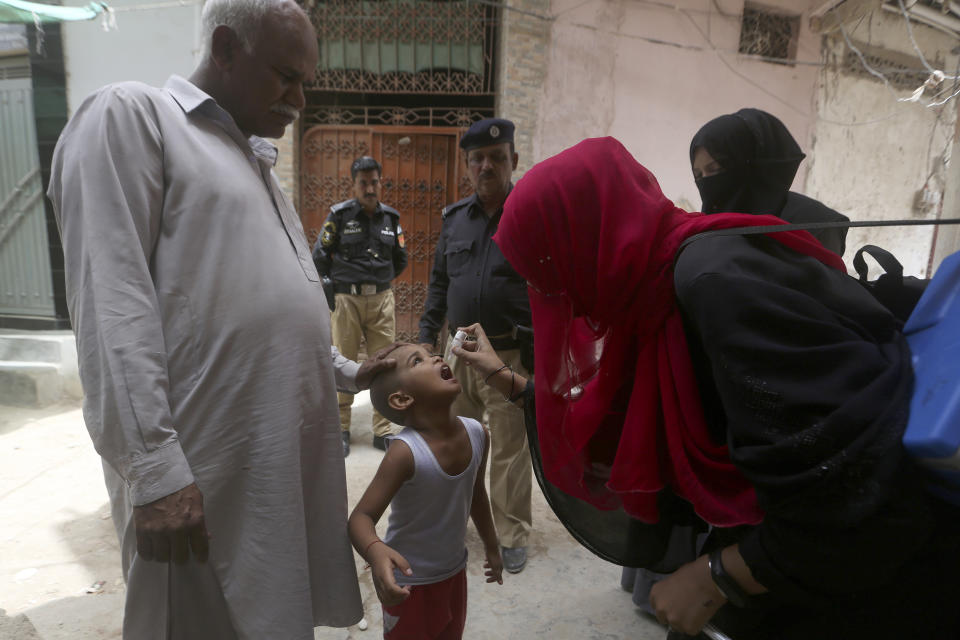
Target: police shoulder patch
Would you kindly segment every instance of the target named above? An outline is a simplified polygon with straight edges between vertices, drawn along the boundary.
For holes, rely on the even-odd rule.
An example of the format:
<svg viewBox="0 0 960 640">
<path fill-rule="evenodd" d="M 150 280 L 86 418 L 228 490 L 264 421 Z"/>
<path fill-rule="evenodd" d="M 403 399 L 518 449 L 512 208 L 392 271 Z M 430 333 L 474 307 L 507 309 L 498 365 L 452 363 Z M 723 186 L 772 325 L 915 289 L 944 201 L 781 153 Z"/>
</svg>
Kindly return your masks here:
<svg viewBox="0 0 960 640">
<path fill-rule="evenodd" d="M 328 247 L 332 245 L 334 241 L 336 233 L 336 224 L 331 220 L 327 220 L 323 226 L 323 232 L 321 236 L 321 245 L 324 247 Z"/>
<path fill-rule="evenodd" d="M 397 242 L 400 248 L 405 248 L 405 239 L 403 229 L 398 223 L 396 232 L 397 236 Z"/>
</svg>

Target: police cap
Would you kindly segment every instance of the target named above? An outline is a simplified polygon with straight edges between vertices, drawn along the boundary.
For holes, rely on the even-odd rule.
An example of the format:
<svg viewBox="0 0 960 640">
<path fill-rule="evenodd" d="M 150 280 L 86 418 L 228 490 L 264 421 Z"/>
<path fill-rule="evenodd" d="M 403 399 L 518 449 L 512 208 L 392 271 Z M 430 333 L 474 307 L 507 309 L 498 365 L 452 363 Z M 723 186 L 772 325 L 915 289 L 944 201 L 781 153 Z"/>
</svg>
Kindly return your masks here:
<svg viewBox="0 0 960 640">
<path fill-rule="evenodd" d="M 486 118 L 472 124 L 460 141 L 459 146 L 465 151 L 502 143 L 513 142 L 515 126 L 511 121 L 499 118 Z"/>
</svg>

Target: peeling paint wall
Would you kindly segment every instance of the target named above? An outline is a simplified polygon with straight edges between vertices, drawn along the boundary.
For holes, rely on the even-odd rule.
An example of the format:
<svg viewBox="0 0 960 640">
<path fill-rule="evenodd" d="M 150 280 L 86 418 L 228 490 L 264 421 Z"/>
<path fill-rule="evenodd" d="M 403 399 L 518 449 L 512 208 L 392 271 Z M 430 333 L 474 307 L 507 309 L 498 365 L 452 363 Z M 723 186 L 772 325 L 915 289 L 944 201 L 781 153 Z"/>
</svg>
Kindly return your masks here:
<svg viewBox="0 0 960 640">
<path fill-rule="evenodd" d="M 946 170 L 946 184 L 942 212 L 942 218 L 960 218 L 960 145 L 954 144 L 952 148 L 952 158 Z M 960 249 L 960 225 L 941 226 L 935 231 L 934 254 L 931 266 L 935 270 L 944 258 Z"/>
<path fill-rule="evenodd" d="M 761 61 L 737 55 L 743 0 L 676 0 L 674 9 L 657 3 L 628 0 L 553 0 L 549 60 L 542 98 L 540 134 L 535 144 L 539 158 L 549 157 L 586 137 L 613 135 L 622 141 L 639 161 L 655 173 L 666 195 L 685 207 L 699 209 L 700 201 L 689 166 L 689 142 L 697 130 L 711 118 L 749 106 L 767 110 L 782 119 L 804 149 L 808 149 L 812 136 L 819 66 L 804 64 L 787 65 Z M 821 3 L 813 0 L 764 0 L 764 5 L 795 13 L 802 10 L 797 60 L 819 63 L 821 51 L 820 38 L 807 27 L 809 11 Z M 794 187 L 803 184 L 806 169 L 803 165 Z"/>
<path fill-rule="evenodd" d="M 910 89 L 891 89 L 878 79 L 858 77 L 829 66 L 821 72 L 818 96 L 816 130 L 806 187 L 807 193 L 856 220 L 922 219 L 937 217 L 938 207 L 922 210 L 914 206 L 917 193 L 926 185 L 934 192 L 943 194 L 947 175 L 943 160 L 950 157 L 956 119 L 956 103 L 939 108 L 928 108 L 929 97 L 918 103 L 898 102 L 896 98 L 910 96 Z M 879 228 L 851 229 L 848 238 L 848 264 L 855 249 L 865 244 L 875 244 L 891 250 L 903 264 L 908 275 L 926 276 L 935 232 L 932 227 L 887 227 Z M 916 57 L 902 15 L 879 9 L 860 23 L 847 29 L 850 40 Z M 929 62 L 938 61 L 949 75 L 956 74 L 957 56 L 950 51 L 959 42 L 941 31 L 913 22 L 913 31 L 916 42 Z M 824 39 L 824 60 L 833 64 L 842 56 L 845 46 L 842 33 Z"/>
</svg>

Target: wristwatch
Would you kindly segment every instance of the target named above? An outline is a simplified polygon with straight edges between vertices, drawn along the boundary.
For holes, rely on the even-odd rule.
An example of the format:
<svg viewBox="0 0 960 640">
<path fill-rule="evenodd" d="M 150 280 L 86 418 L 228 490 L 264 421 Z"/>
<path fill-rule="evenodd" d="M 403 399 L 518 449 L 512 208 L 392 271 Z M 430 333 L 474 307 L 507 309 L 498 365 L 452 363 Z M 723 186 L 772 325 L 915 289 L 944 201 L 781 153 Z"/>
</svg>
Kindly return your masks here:
<svg viewBox="0 0 960 640">
<path fill-rule="evenodd" d="M 713 582 L 728 601 L 736 607 L 744 608 L 750 605 L 750 595 L 746 593 L 736 580 L 726 572 L 723 566 L 721 557 L 722 549 L 717 549 L 710 554 L 708 558 L 708 564 Z"/>
</svg>

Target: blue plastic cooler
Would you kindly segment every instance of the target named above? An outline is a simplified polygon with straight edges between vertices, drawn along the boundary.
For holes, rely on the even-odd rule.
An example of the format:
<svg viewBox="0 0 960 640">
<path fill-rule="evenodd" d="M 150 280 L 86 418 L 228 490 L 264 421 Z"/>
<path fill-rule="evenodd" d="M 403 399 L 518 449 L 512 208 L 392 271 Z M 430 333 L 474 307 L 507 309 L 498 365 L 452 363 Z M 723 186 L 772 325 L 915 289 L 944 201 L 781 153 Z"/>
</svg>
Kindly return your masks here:
<svg viewBox="0 0 960 640">
<path fill-rule="evenodd" d="M 930 282 L 904 327 L 904 331 L 911 349 L 915 380 L 908 425 L 903 440 L 906 450 L 934 474 L 940 482 L 930 489 L 952 503 L 960 505 L 960 251 L 945 259 Z"/>
</svg>

